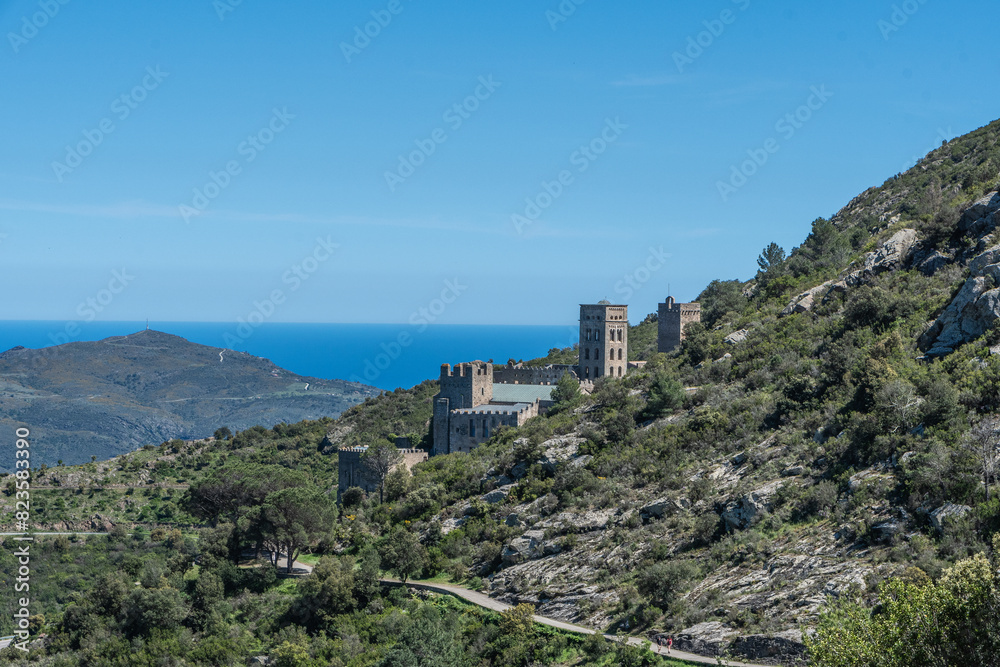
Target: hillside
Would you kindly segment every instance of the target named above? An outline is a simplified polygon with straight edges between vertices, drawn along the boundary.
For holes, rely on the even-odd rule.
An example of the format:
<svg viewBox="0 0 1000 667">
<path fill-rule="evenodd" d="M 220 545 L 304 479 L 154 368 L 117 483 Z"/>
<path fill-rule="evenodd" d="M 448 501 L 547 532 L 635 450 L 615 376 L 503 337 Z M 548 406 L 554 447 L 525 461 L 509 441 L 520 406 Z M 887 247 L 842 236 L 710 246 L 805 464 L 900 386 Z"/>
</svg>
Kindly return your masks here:
<svg viewBox="0 0 1000 667">
<path fill-rule="evenodd" d="M 35 479 L 36 527 L 113 528 L 118 542 L 134 527 L 166 528 L 195 526 L 198 547 L 157 532 L 177 553 L 141 578 L 142 590 L 121 583 L 119 600 L 57 599 L 44 612 L 49 656 L 86 655 L 91 664 L 129 664 L 127 646 L 152 658 L 186 650 L 192 664 L 212 664 L 211 649 L 228 640 L 230 665 L 256 654 L 281 656 L 279 664 L 421 664 L 409 655 L 432 645 L 447 664 L 656 664 L 652 658 L 535 635 L 523 617 L 486 618 L 375 590 L 376 573 L 452 581 L 553 618 L 651 639 L 671 635 L 680 649 L 777 664 L 868 665 L 874 661 L 825 659 L 821 649 L 807 656 L 805 645 L 818 627 L 821 640 L 832 635 L 827 613 L 847 632 L 881 616 L 889 603 L 949 590 L 973 562 L 979 574 L 995 572 L 1000 518 L 995 454 L 1000 438 L 1000 237 L 993 237 L 1000 205 L 1000 122 L 944 145 L 907 172 L 867 191 L 829 219 L 817 219 L 804 243 L 787 254 L 774 245 L 761 252 L 759 273 L 751 282 L 716 280 L 699 296 L 704 315 L 679 352 L 663 356 L 652 349 L 655 315 L 631 328 L 632 356 L 649 362 L 623 379 L 602 378 L 591 395 L 563 394 L 553 411 L 516 429 L 501 429 L 473 453 L 439 456 L 386 480 L 386 502 L 348 491 L 343 508 L 329 508 L 338 447 L 386 442 L 396 435 L 425 439 L 435 382 L 368 398 L 338 418 L 246 429 L 225 440 L 167 442 L 105 462 L 42 471 Z M 326 557 L 317 573 L 295 585 L 278 585 L 267 571 L 235 567 L 256 544 L 279 544 L 289 533 L 311 536 L 303 549 Z M 902 645 L 931 641 L 944 658 L 883 664 L 993 664 L 980 639 L 951 634 L 942 626 L 910 636 Z M 170 623 L 155 631 L 136 624 L 146 598 L 170 597 Z M 143 568 L 118 544 L 115 557 L 141 575 Z M 995 635 L 996 611 L 971 621 Z M 85 638 L 93 626 L 112 641 L 100 645 Z M 306 530 L 318 508 L 330 522 Z M 2 507 L 14 511 L 14 489 L 8 486 Z M 941 609 L 965 609 L 954 594 Z M 1000 589 L 978 597 L 997 601 Z M 285 530 L 285 516 L 302 524 Z M 832 651 L 854 649 L 841 640 Z"/>
<path fill-rule="evenodd" d="M 28 425 L 34 435 L 33 464 L 80 463 L 95 457 L 105 459 L 144 445 L 177 438 L 186 439 L 206 437 L 222 426 L 239 429 L 336 415 L 367 397 L 378 393 L 378 389 L 346 382 L 298 376 L 266 360 L 243 353 L 195 344 L 179 337 L 153 330 L 94 342 L 80 342 L 42 349 L 15 348 L 0 355 L 0 424 Z M 9 470 L 13 457 L 13 443 L 0 443 L 0 470 Z"/>
</svg>

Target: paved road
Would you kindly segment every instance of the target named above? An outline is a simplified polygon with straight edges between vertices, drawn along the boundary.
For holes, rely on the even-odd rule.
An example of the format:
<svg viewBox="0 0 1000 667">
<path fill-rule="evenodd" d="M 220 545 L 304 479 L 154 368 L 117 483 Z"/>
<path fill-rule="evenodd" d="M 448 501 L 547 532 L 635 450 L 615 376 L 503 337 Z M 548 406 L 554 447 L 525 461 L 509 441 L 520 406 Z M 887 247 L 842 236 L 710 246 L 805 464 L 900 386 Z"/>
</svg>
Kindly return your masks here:
<svg viewBox="0 0 1000 667">
<path fill-rule="evenodd" d="M 407 586 L 421 590 L 453 595 L 481 607 L 502 613 L 513 606 L 474 591 L 456 586 L 444 584 L 430 584 L 418 582 L 407 582 Z M 658 654 L 695 663 L 713 665 L 724 665 L 734 667 L 770 667 L 735 661 L 721 661 L 714 657 L 707 657 L 676 650 L 668 654 L 665 648 L 653 645 L 648 641 L 633 636 L 626 641 L 630 644 L 640 646 L 650 646 L 651 650 Z M 596 630 L 537 615 L 532 618 L 538 623 L 562 630 L 580 634 L 595 634 Z M 399 584 L 399 580 L 389 579 L 381 579 L 384 583 Z M 615 635 L 604 635 L 608 640 L 617 641 Z M 297 562 L 296 566 L 305 566 Z"/>
</svg>

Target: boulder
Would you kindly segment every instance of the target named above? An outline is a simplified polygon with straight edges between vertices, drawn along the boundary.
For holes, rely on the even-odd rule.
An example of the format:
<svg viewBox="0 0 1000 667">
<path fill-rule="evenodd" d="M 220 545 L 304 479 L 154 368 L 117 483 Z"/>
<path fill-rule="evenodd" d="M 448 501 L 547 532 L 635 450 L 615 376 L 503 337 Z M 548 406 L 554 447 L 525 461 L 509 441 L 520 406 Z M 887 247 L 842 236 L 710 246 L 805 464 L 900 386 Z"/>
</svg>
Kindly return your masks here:
<svg viewBox="0 0 1000 667">
<path fill-rule="evenodd" d="M 919 339 L 920 346 L 928 356 L 944 356 L 953 351 L 957 346 L 975 339 L 987 331 L 1000 316 L 1000 292 L 997 288 L 1000 283 L 1000 244 L 993 244 L 994 238 L 992 233 L 981 238 L 975 252 L 980 253 L 968 261 L 969 277 L 957 295 L 936 320 Z M 959 226 L 964 231 L 984 234 L 996 227 L 996 219 L 1000 206 L 1000 193 L 994 192 L 981 199 L 963 213 Z M 933 259 L 937 264 L 943 260 Z"/>
<path fill-rule="evenodd" d="M 789 467 L 783 470 L 781 474 L 785 477 L 793 477 L 802 476 L 806 474 L 806 467 L 799 465 Z"/>
<path fill-rule="evenodd" d="M 584 438 L 573 436 L 561 436 L 547 441 L 542 445 L 545 449 L 545 453 L 539 461 L 542 469 L 551 474 L 555 473 L 559 463 L 571 460 L 578 454 L 580 444 L 587 442 Z"/>
<path fill-rule="evenodd" d="M 936 250 L 935 251 L 914 258 L 915 267 L 922 273 L 927 276 L 932 276 L 939 270 L 954 260 L 950 257 Z"/>
<path fill-rule="evenodd" d="M 446 519 L 441 522 L 441 534 L 446 535 L 452 531 L 462 526 L 467 521 L 465 516 L 457 518 L 450 518 Z"/>
<path fill-rule="evenodd" d="M 883 542 L 891 542 L 893 538 L 903 533 L 905 526 L 899 521 L 894 519 L 882 522 L 872 527 L 871 532 L 876 541 Z"/>
<path fill-rule="evenodd" d="M 913 253 L 918 240 L 918 234 L 916 230 L 907 228 L 896 233 L 876 251 L 865 256 L 865 272 L 870 274 L 902 268 Z"/>
<path fill-rule="evenodd" d="M 960 518 L 973 509 L 969 506 L 947 503 L 936 509 L 930 513 L 929 519 L 933 527 L 939 532 L 943 532 L 946 524 L 950 518 Z"/>
<path fill-rule="evenodd" d="M 775 481 L 761 487 L 737 500 L 726 505 L 721 515 L 728 529 L 736 530 L 748 528 L 761 518 L 762 514 L 769 511 L 773 508 L 773 498 L 783 485 L 783 481 Z"/>
<path fill-rule="evenodd" d="M 863 260 L 863 267 L 841 276 L 840 281 L 833 281 L 829 283 L 831 290 L 844 291 L 851 287 L 855 287 L 865 283 L 879 273 L 896 270 L 905 266 L 913 256 L 917 248 L 918 234 L 915 230 L 907 228 L 899 231 L 879 247 L 876 251 L 868 253 Z"/>
<path fill-rule="evenodd" d="M 964 212 L 959 221 L 958 228 L 961 232 L 978 236 L 991 231 L 996 225 L 996 218 L 995 214 L 1000 208 L 1000 192 L 991 192 L 976 202 Z"/>
<path fill-rule="evenodd" d="M 957 295 L 933 324 L 919 339 L 920 346 L 931 356 L 941 356 L 948 353 L 961 344 L 975 339 L 984 334 L 1000 316 L 1000 289 L 994 288 L 1000 273 L 1000 264 L 995 263 L 976 268 L 976 272 L 968 279 Z M 1000 259 L 1000 247 L 997 247 L 997 258 Z"/>
<path fill-rule="evenodd" d="M 724 338 L 724 342 L 731 345 L 736 345 L 746 341 L 749 335 L 750 331 L 746 329 L 741 329 L 730 334 Z"/>
<path fill-rule="evenodd" d="M 789 304 L 781 313 L 784 317 L 795 313 L 802 313 L 810 311 L 821 296 L 825 296 L 833 286 L 834 281 L 828 281 L 820 285 L 800 294 L 793 298 Z"/>
<path fill-rule="evenodd" d="M 484 495 L 483 500 L 490 504 L 497 504 L 506 501 L 512 490 L 514 489 L 515 485 L 509 483 L 508 485 L 498 488 Z"/>
<path fill-rule="evenodd" d="M 722 656 L 729 648 L 732 639 L 738 634 L 718 621 L 702 622 L 683 630 L 674 636 L 674 648 L 679 650 L 702 655 L 715 657 Z"/>
<path fill-rule="evenodd" d="M 640 516 L 644 522 L 649 520 L 662 518 L 689 509 L 691 505 L 690 501 L 686 498 L 661 498 L 650 503 L 644 506 L 639 510 Z"/>
<path fill-rule="evenodd" d="M 524 533 L 521 537 L 513 539 L 504 549 L 501 556 L 504 566 L 511 566 L 526 561 L 542 557 L 544 553 L 543 543 L 545 536 L 544 530 L 531 530 Z"/>
</svg>

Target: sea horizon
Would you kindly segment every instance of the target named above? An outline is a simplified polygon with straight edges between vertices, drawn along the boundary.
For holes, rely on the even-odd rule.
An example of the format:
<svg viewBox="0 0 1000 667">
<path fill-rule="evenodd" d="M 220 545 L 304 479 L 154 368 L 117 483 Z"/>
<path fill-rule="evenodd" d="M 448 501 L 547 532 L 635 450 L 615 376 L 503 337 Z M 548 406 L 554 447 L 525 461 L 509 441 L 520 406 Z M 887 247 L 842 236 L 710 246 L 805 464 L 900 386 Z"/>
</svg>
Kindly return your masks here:
<svg viewBox="0 0 1000 667">
<path fill-rule="evenodd" d="M 198 344 L 244 352 L 270 360 L 282 368 L 303 376 L 359 382 L 389 391 L 400 387 L 409 388 L 426 380 L 438 378 L 441 364 L 454 364 L 477 359 L 502 364 L 510 359 L 525 360 L 545 356 L 551 348 L 566 348 L 578 341 L 578 324 L 553 325 L 301 323 L 291 323 L 175 322 L 149 321 L 148 328 L 181 337 Z M 74 342 L 94 341 L 137 333 L 147 328 L 145 321 L 117 321 L 67 322 L 59 320 L 0 320 L 0 352 L 19 346 L 38 349 Z"/>
</svg>

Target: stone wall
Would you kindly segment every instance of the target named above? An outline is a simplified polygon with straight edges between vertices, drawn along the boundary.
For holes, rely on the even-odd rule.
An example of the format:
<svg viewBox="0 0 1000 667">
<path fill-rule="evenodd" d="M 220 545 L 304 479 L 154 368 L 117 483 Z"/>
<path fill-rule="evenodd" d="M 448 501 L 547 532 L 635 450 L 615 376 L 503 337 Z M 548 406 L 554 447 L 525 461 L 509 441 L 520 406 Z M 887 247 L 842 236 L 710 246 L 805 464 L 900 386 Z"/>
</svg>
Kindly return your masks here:
<svg viewBox="0 0 1000 667">
<path fill-rule="evenodd" d="M 487 441 L 500 426 L 518 427 L 529 419 L 539 415 L 540 401 L 518 409 L 498 407 L 494 410 L 456 410 L 451 413 L 448 451 L 452 453 L 457 452 L 468 452 Z"/>
<path fill-rule="evenodd" d="M 458 409 L 472 408 L 489 403 L 492 399 L 492 391 L 494 380 L 493 364 L 480 361 L 457 364 L 453 370 L 450 364 L 442 364 L 440 376 L 440 392 L 434 397 L 432 435 L 433 439 L 432 454 L 436 456 L 449 453 L 450 415 L 451 411 Z"/>
<path fill-rule="evenodd" d="M 519 364 L 517 365 L 495 366 L 493 370 L 494 383 L 505 384 L 556 385 L 565 373 L 569 373 L 574 379 L 578 378 L 576 365 L 560 364 L 549 365 L 542 367 L 525 367 Z"/>
</svg>

